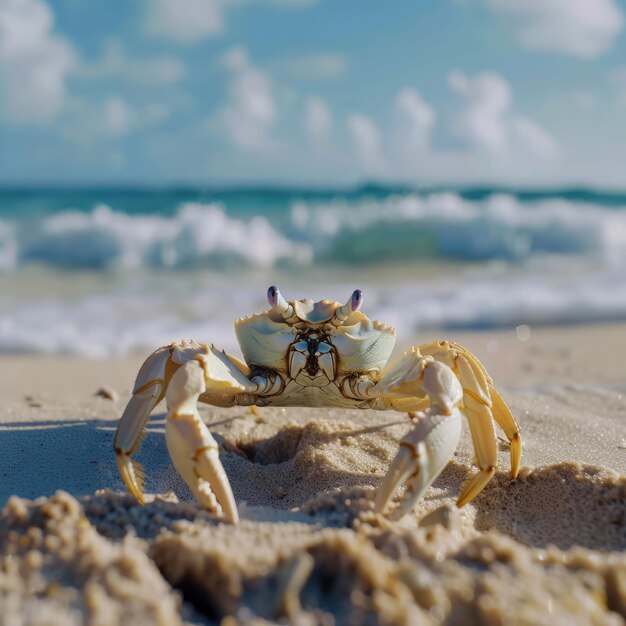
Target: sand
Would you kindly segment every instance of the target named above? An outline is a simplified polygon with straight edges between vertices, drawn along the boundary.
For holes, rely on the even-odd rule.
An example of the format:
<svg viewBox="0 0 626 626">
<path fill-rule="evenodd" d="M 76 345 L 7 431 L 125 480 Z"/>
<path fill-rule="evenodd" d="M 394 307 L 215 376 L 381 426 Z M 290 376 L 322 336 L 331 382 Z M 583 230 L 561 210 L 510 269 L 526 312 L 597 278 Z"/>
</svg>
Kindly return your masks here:
<svg viewBox="0 0 626 626">
<path fill-rule="evenodd" d="M 236 528 L 219 522 L 196 506 L 169 461 L 164 438 L 164 406 L 155 411 L 140 456 L 147 473 L 148 503 L 141 508 L 125 493 L 112 456 L 112 437 L 143 356 L 103 360 L 55 357 L 17 356 L 0 357 L 0 429 L 3 442 L 0 476 L 0 625 L 50 624 L 303 624 L 626 624 L 626 361 L 626 324 L 533 330 L 525 342 L 513 331 L 444 335 L 464 344 L 481 357 L 522 426 L 524 446 L 520 476 L 511 481 L 507 445 L 501 442 L 499 473 L 479 497 L 460 511 L 453 504 L 472 467 L 473 452 L 466 428 L 456 455 L 412 514 L 398 521 L 373 514 L 373 495 L 411 422 L 405 414 L 313 409 L 223 409 L 203 407 L 201 413 L 220 443 L 223 464 L 230 478 L 243 522 Z"/>
</svg>

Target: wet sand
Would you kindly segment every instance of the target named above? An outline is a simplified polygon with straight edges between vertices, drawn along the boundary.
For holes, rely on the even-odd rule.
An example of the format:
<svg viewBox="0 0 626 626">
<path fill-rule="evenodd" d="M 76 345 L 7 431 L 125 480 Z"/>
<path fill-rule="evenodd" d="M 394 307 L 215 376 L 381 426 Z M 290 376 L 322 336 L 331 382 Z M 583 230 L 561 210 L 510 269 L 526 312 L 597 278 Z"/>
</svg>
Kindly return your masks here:
<svg viewBox="0 0 626 626">
<path fill-rule="evenodd" d="M 203 406 L 201 413 L 220 443 L 222 460 L 233 487 L 243 521 L 237 528 L 221 523 L 197 508 L 170 463 L 164 438 L 164 406 L 155 411 L 139 456 L 147 473 L 148 504 L 140 508 L 125 492 L 112 453 L 112 435 L 143 357 L 101 360 L 26 356 L 0 357 L 0 427 L 4 444 L 0 467 L 0 624 L 267 624 L 624 624 L 626 619 L 626 362 L 626 324 L 531 330 L 530 338 L 522 342 L 514 331 L 444 334 L 470 348 L 481 358 L 522 426 L 524 446 L 520 476 L 513 482 L 509 477 L 508 445 L 501 441 L 498 474 L 477 499 L 459 511 L 453 504 L 472 468 L 473 451 L 466 427 L 456 455 L 412 514 L 397 522 L 373 513 L 373 495 L 410 424 L 406 414 L 310 409 L 221 409 Z M 113 400 L 96 394 L 101 387 L 109 390 Z M 416 337 L 416 343 L 436 338 L 431 335 Z"/>
</svg>

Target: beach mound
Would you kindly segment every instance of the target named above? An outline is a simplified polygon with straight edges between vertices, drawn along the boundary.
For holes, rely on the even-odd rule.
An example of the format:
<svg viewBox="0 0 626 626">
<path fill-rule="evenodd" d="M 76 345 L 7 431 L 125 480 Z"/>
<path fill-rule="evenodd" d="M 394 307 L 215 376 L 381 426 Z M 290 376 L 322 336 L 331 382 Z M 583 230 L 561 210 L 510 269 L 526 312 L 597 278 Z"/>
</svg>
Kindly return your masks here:
<svg viewBox="0 0 626 626">
<path fill-rule="evenodd" d="M 240 505 L 242 523 L 235 527 L 221 522 L 172 493 L 139 507 L 130 496 L 107 491 L 78 499 L 64 492 L 32 501 L 11 497 L 0 515 L 0 621 L 7 624 L 19 616 L 20 624 L 133 624 L 222 623 L 226 625 L 275 623 L 314 624 L 553 624 L 555 616 L 567 624 L 623 624 L 626 617 L 626 478 L 608 469 L 566 462 L 522 470 L 515 482 L 502 470 L 476 500 L 459 512 L 452 502 L 472 468 L 460 458 L 451 462 L 413 514 L 397 522 L 373 513 L 374 491 L 408 423 L 401 420 L 385 428 L 302 416 L 302 421 L 278 423 L 270 411 L 255 429 L 239 427 L 221 438 L 223 459 Z M 178 481 L 174 480 L 175 490 L 186 496 Z"/>
</svg>

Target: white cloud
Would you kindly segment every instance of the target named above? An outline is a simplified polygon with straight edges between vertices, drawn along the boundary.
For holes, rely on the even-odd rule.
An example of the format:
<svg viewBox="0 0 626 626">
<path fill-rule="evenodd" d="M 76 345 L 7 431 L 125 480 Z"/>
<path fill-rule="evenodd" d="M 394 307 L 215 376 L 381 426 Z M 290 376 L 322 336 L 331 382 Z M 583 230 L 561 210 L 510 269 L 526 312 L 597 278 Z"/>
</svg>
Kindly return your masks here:
<svg viewBox="0 0 626 626">
<path fill-rule="evenodd" d="M 120 95 L 112 95 L 99 102 L 91 102 L 80 100 L 74 100 L 67 106 L 70 110 L 63 128 L 65 136 L 80 143 L 90 142 L 99 139 L 108 139 L 119 138 L 145 128 L 157 125 L 169 117 L 170 111 L 168 106 L 160 103 L 139 107 L 134 106 L 129 103 Z"/>
<path fill-rule="evenodd" d="M 9 121 L 19 123 L 45 123 L 57 116 L 62 110 L 66 101 L 66 77 L 76 64 L 75 54 L 69 42 L 64 38 L 53 34 L 53 15 L 47 4 L 41 0 L 1 0 L 0 5 L 0 96 L 3 101 L 4 117 Z"/>
<path fill-rule="evenodd" d="M 121 97 L 114 96 L 107 99 L 104 105 L 104 113 L 105 131 L 113 135 L 124 135 L 128 133 L 130 127 L 132 114 L 130 106 Z"/>
<path fill-rule="evenodd" d="M 527 118 L 520 116 L 516 116 L 511 121 L 511 125 L 514 136 L 514 140 L 518 141 L 532 153 L 540 157 L 547 158 L 552 158 L 558 154 L 558 145 L 554 138 L 546 131 L 533 121 Z"/>
<path fill-rule="evenodd" d="M 134 59 L 127 56 L 121 42 L 117 40 L 111 40 L 106 43 L 102 57 L 98 61 L 91 63 L 83 63 L 78 72 L 79 76 L 85 79 L 97 80 L 115 78 L 134 84 L 152 85 L 171 84 L 178 82 L 185 76 L 186 68 L 177 58 L 169 56 L 163 56 L 147 59 Z"/>
<path fill-rule="evenodd" d="M 223 8 L 224 10 L 225 0 L 149 0 L 146 24 L 146 29 L 149 34 L 167 39 L 182 44 L 193 44 L 202 39 L 220 34 L 224 28 Z"/>
<path fill-rule="evenodd" d="M 307 100 L 305 111 L 305 126 L 308 134 L 314 145 L 322 145 L 328 143 L 332 129 L 332 115 L 325 101 L 317 97 L 312 97 Z"/>
<path fill-rule="evenodd" d="M 448 80 L 450 87 L 464 99 L 464 106 L 457 118 L 454 129 L 457 135 L 479 148 L 483 148 L 490 152 L 501 152 L 506 148 L 508 141 L 508 132 L 505 116 L 511 104 L 511 92 L 508 83 L 499 75 L 492 73 L 481 73 L 472 79 L 459 72 L 452 72 L 449 76 Z"/>
<path fill-rule="evenodd" d="M 347 66 L 347 62 L 344 56 L 334 53 L 316 53 L 283 60 L 277 63 L 277 68 L 286 72 L 296 79 L 305 80 L 320 80 L 336 78 L 341 76 L 345 73 Z"/>
<path fill-rule="evenodd" d="M 382 136 L 378 128 L 372 119 L 362 114 L 355 113 L 348 116 L 347 121 L 348 129 L 352 139 L 354 153 L 357 159 L 366 169 L 368 173 L 378 174 L 385 170 L 385 160 L 382 149 Z"/>
<path fill-rule="evenodd" d="M 431 136 L 436 120 L 436 114 L 433 108 L 427 104 L 416 89 L 406 88 L 398 93 L 394 102 L 393 125 L 393 142 L 404 158 L 410 158 L 418 153 L 429 149 Z"/>
<path fill-rule="evenodd" d="M 231 72 L 231 79 L 228 88 L 228 101 L 210 122 L 210 127 L 214 129 L 224 127 L 230 140 L 242 150 L 252 152 L 264 152 L 276 148 L 278 144 L 272 135 L 272 130 L 277 118 L 277 110 L 272 81 L 269 75 L 255 67 L 251 64 L 245 49 L 241 47 L 234 47 L 222 59 L 222 65 Z"/>
<path fill-rule="evenodd" d="M 220 62 L 222 66 L 234 72 L 245 69 L 249 64 L 249 59 L 247 51 L 243 46 L 236 46 L 232 48 L 221 57 Z"/>
<path fill-rule="evenodd" d="M 624 20 L 623 12 L 615 0 L 486 0 L 488 5 L 495 10 L 511 14 L 514 19 L 521 22 L 518 32 L 519 39 L 526 48 L 533 50 L 544 50 L 582 58 L 594 58 L 607 51 L 623 28 Z"/>
<path fill-rule="evenodd" d="M 316 4 L 317 0 L 144 0 L 147 8 L 145 28 L 150 35 L 170 40 L 180 44 L 187 45 L 221 34 L 225 28 L 225 13 L 228 8 L 256 3 L 261 4 L 269 4 L 285 8 L 305 8 Z"/>
<path fill-rule="evenodd" d="M 521 150 L 538 157 L 549 158 L 556 156 L 558 149 L 557 143 L 551 135 L 534 121 L 514 113 L 511 87 L 500 75 L 489 72 L 481 73 L 472 78 L 456 70 L 450 74 L 448 80 L 450 87 L 463 98 L 463 103 L 452 128 L 453 132 L 475 149 L 491 155 L 502 156 Z"/>
</svg>

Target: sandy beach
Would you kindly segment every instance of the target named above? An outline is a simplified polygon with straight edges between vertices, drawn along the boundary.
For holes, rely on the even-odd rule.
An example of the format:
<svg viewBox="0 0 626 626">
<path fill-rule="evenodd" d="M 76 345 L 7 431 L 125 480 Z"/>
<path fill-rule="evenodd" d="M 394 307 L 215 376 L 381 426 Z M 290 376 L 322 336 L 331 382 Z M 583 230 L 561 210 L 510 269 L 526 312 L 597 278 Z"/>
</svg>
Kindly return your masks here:
<svg viewBox="0 0 626 626">
<path fill-rule="evenodd" d="M 620 346 L 626 346 L 626 325 L 586 325 L 519 332 L 445 333 L 480 356 L 523 428 L 522 470 L 516 481 L 509 479 L 508 445 L 501 443 L 498 475 L 477 499 L 459 511 L 453 504 L 472 467 L 473 452 L 466 427 L 456 455 L 412 514 L 397 522 L 373 514 L 373 495 L 410 424 L 408 415 L 367 411 L 260 408 L 257 416 L 246 408 L 201 407 L 201 414 L 220 443 L 222 462 L 230 479 L 243 521 L 237 528 L 218 522 L 196 506 L 170 463 L 164 437 L 164 406 L 156 409 L 139 455 L 147 474 L 148 505 L 140 507 L 125 492 L 114 461 L 112 437 L 143 355 L 95 360 L 76 357 L 2 356 L 0 421 L 3 442 L 0 529 L 0 624 L 267 624 L 623 624 L 626 619 L 626 371 Z M 435 339 L 420 335 L 415 342 Z"/>
<path fill-rule="evenodd" d="M 107 0 L 0 0 L 0 155 L 0 267 L 0 626 L 626 626 L 626 0 L 512 0 L 348 3 L 313 0 Z M 195 396 L 218 404 L 194 409 Z"/>
</svg>

